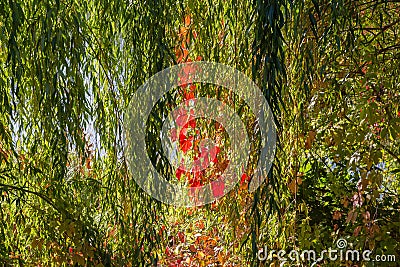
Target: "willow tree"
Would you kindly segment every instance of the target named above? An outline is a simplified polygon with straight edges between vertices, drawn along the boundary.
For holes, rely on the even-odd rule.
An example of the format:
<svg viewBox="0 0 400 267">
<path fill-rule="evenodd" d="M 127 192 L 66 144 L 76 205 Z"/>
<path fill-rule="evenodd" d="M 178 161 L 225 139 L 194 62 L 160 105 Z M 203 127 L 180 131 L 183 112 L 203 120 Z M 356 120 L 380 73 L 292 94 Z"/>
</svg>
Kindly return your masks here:
<svg viewBox="0 0 400 267">
<path fill-rule="evenodd" d="M 190 225 L 194 211 L 167 206 L 149 197 L 133 180 L 124 153 L 123 115 L 133 94 L 150 76 L 172 65 L 198 59 L 223 63 L 232 66 L 251 77 L 262 91 L 274 113 L 279 139 L 275 162 L 266 182 L 255 193 L 247 193 L 241 185 L 219 202 L 217 210 L 212 204 L 195 211 L 204 217 L 208 225 L 220 227 L 219 234 L 229 257 L 204 260 L 197 251 L 190 251 L 194 264 L 220 264 L 224 262 L 256 266 L 261 263 L 257 257 L 258 250 L 265 245 L 272 249 L 308 248 L 321 249 L 329 247 L 340 237 L 348 237 L 357 248 L 367 247 L 378 252 L 399 253 L 398 218 L 399 123 L 399 70 L 397 37 L 399 33 L 398 4 L 390 1 L 169 1 L 150 2 L 136 1 L 10 1 L 0 2 L 0 186 L 1 200 L 0 263 L 8 265 L 66 265 L 70 264 L 104 266 L 174 264 L 183 264 L 181 255 L 168 252 L 173 226 L 165 231 L 172 217 L 180 217 Z M 168 165 L 162 163 L 157 125 L 148 129 L 148 142 L 153 163 L 160 172 L 170 173 Z M 160 104 L 153 114 L 156 121 L 165 107 Z M 180 96 L 178 91 L 167 100 L 174 101 Z"/>
</svg>

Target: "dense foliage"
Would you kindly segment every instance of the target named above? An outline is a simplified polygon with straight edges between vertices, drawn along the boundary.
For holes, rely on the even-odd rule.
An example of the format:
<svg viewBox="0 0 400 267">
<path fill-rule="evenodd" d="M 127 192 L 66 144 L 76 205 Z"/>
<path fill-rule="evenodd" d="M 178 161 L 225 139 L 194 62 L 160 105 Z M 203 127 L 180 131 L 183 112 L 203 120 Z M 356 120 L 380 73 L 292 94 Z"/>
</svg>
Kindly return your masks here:
<svg viewBox="0 0 400 267">
<path fill-rule="evenodd" d="M 400 260 L 400 182 L 400 51 L 400 5 L 394 1 L 298 1 L 280 0 L 258 1 L 130 1 L 88 0 L 23 1 L 3 0 L 0 6 L 0 265 L 55 266 L 61 265 L 114 266 L 249 266 L 267 265 L 256 257 L 259 249 L 267 245 L 269 249 L 314 249 L 318 251 L 332 247 L 339 238 L 345 238 L 353 249 L 370 249 L 376 254 L 391 254 Z M 220 62 L 236 68 L 250 77 L 259 86 L 273 110 L 278 131 L 278 146 L 274 163 L 267 180 L 257 191 L 249 194 L 247 187 L 252 175 L 252 165 L 248 166 L 235 189 L 215 203 L 197 208 L 175 208 L 155 201 L 136 185 L 129 170 L 124 152 L 124 132 L 123 115 L 135 90 L 151 76 L 169 66 L 195 60 Z M 189 85 L 177 89 L 157 104 L 148 122 L 148 150 L 153 163 L 160 172 L 171 175 L 171 179 L 185 177 L 190 185 L 202 183 L 214 178 L 186 177 L 182 171 L 174 171 L 165 161 L 157 134 L 162 124 L 163 115 L 171 111 L 171 105 L 200 96 L 215 97 L 234 107 L 244 121 L 254 147 L 251 159 L 257 159 L 257 122 L 248 107 L 243 107 L 239 99 L 223 88 Z M 195 148 L 194 137 L 177 136 L 184 153 Z M 211 121 L 197 121 L 193 125 L 180 125 L 194 130 L 207 127 Z M 224 168 L 223 156 L 214 156 L 212 160 L 218 170 Z M 211 137 L 224 135 L 215 122 Z M 373 262 L 342 262 L 348 265 L 354 264 L 375 266 Z M 224 190 L 222 185 L 212 191 L 218 196 Z M 311 265 L 306 259 L 290 264 Z M 338 262 L 325 261 L 320 264 L 337 266 Z M 222 142 L 213 149 L 224 151 Z M 271 264 L 280 265 L 275 257 Z"/>
</svg>

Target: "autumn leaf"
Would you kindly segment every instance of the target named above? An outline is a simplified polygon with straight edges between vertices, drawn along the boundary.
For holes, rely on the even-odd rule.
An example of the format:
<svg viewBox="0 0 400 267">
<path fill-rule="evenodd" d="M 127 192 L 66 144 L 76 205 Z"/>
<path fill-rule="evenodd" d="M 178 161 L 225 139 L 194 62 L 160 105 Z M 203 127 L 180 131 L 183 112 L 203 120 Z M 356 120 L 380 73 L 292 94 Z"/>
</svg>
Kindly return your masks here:
<svg viewBox="0 0 400 267">
<path fill-rule="evenodd" d="M 184 20 L 186 28 L 187 27 L 191 24 L 191 16 L 190 15 L 186 15 Z"/>
<path fill-rule="evenodd" d="M 306 139 L 305 144 L 305 148 L 307 149 L 311 149 L 311 147 L 316 135 L 316 132 L 314 131 L 309 131 L 309 132 Z"/>
<path fill-rule="evenodd" d="M 337 220 L 341 219 L 342 215 L 342 213 L 340 211 L 336 210 L 335 212 L 334 210 L 333 216 L 333 220 Z"/>
</svg>

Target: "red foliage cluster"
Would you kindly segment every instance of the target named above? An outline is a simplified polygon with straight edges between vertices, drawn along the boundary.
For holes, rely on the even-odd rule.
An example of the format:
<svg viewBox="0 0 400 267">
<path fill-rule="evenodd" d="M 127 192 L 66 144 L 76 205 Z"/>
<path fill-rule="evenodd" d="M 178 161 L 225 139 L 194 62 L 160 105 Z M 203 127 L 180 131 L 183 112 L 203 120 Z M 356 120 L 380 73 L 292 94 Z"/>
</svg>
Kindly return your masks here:
<svg viewBox="0 0 400 267">
<path fill-rule="evenodd" d="M 180 87 L 179 92 L 182 98 L 185 103 L 185 107 L 178 109 L 175 118 L 177 128 L 171 130 L 171 138 L 173 142 L 178 141 L 180 150 L 186 155 L 192 157 L 193 163 L 189 170 L 186 168 L 182 159 L 180 166 L 176 169 L 176 176 L 179 181 L 184 176 L 191 188 L 190 193 L 193 195 L 197 187 L 202 187 L 206 180 L 206 170 L 212 165 L 222 172 L 228 161 L 220 162 L 218 156 L 221 152 L 220 147 L 216 144 L 208 146 L 201 142 L 200 138 L 200 130 L 197 124 L 194 115 L 194 110 L 190 108 L 191 101 L 196 101 L 195 97 L 197 86 L 193 83 L 192 76 L 198 71 L 195 66 L 189 64 L 183 66 L 178 76 Z M 190 56 L 189 46 L 191 39 L 195 40 L 198 34 L 191 29 L 192 17 L 189 15 L 184 18 L 184 26 L 181 27 L 178 34 L 180 43 L 175 49 L 177 63 L 193 62 Z M 212 177 L 211 188 L 214 196 L 219 197 L 224 195 L 225 183 L 221 178 L 217 171 L 211 175 Z M 241 178 L 241 184 L 248 183 L 250 179 L 245 173 Z M 223 126 L 218 123 L 215 124 L 216 129 L 220 129 Z M 201 56 L 196 56 L 195 61 L 203 60 Z"/>
</svg>

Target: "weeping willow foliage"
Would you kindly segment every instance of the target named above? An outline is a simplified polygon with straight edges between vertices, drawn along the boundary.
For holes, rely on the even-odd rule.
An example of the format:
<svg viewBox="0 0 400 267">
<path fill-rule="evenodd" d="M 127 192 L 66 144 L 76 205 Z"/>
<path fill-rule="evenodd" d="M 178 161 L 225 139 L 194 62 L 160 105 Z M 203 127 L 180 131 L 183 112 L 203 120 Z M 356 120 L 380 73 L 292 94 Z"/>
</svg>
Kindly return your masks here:
<svg viewBox="0 0 400 267">
<path fill-rule="evenodd" d="M 334 211 L 349 212 L 339 204 L 357 190 L 354 178 L 348 175 L 349 163 L 357 150 L 370 153 L 366 160 L 354 163 L 376 169 L 372 176 L 399 174 L 398 124 L 398 63 L 389 61 L 387 57 L 398 59 L 399 21 L 393 17 L 400 7 L 390 1 L 291 1 L 281 0 L 259 1 L 107 1 L 35 1 L 9 1 L 0 1 L 0 192 L 1 196 L 0 265 L 48 265 L 73 264 L 93 266 L 157 266 L 168 238 L 160 229 L 177 211 L 151 198 L 137 186 L 127 168 L 123 144 L 123 113 L 136 89 L 155 73 L 178 63 L 183 45 L 188 49 L 188 57 L 223 63 L 236 68 L 251 77 L 261 89 L 274 113 L 279 135 L 279 144 L 274 165 L 268 176 L 268 182 L 251 195 L 245 210 L 234 198 L 226 198 L 219 211 L 234 227 L 226 229 L 225 239 L 240 244 L 232 248 L 232 253 L 240 255 L 242 266 L 262 264 L 257 258 L 258 247 L 268 244 L 272 248 L 312 247 L 309 239 L 316 231 L 321 248 L 333 240 L 330 218 L 318 226 L 317 217 L 331 216 Z M 384 124 L 389 126 L 385 136 L 362 143 L 363 138 L 370 134 L 366 125 L 358 138 L 356 125 L 364 118 L 355 113 L 359 108 L 368 109 L 367 98 L 358 99 L 354 94 L 364 90 L 366 84 L 388 94 Z M 376 201 L 369 204 L 368 209 L 398 205 L 398 182 L 394 178 L 383 190 L 380 183 L 369 193 Z M 390 233 L 373 242 L 385 241 L 380 247 L 397 253 L 399 236 L 391 232 L 399 220 L 394 211 L 386 211 L 380 219 L 387 219 L 394 223 L 385 225 Z M 348 147 L 339 146 L 348 128 L 354 134 Z M 390 190 L 396 193 L 379 203 L 379 194 Z M 338 167 L 336 174 L 326 175 L 333 160 Z M 324 203 L 328 203 L 320 214 L 308 216 Z M 366 231 L 358 244 L 371 242 Z M 342 233 L 352 233 L 356 225 L 342 228 Z M 329 194 L 329 186 L 337 177 L 338 185 Z M 310 146 L 315 138 L 319 148 L 312 153 Z M 207 206 L 204 212 L 211 218 L 216 215 Z M 378 171 L 380 161 L 387 165 L 383 172 Z M 307 188 L 301 190 L 300 174 Z M 317 130 L 332 122 L 331 129 Z M 318 109 L 310 109 L 310 104 L 317 102 Z M 363 68 L 369 66 L 373 74 L 366 73 Z M 242 223 L 244 234 L 237 234 Z M 330 144 L 330 135 L 338 140 Z M 294 181 L 299 190 L 291 190 Z M 326 193 L 312 195 L 313 190 Z M 148 143 L 158 142 L 149 138 Z M 381 74 L 382 65 L 386 72 Z"/>
</svg>

